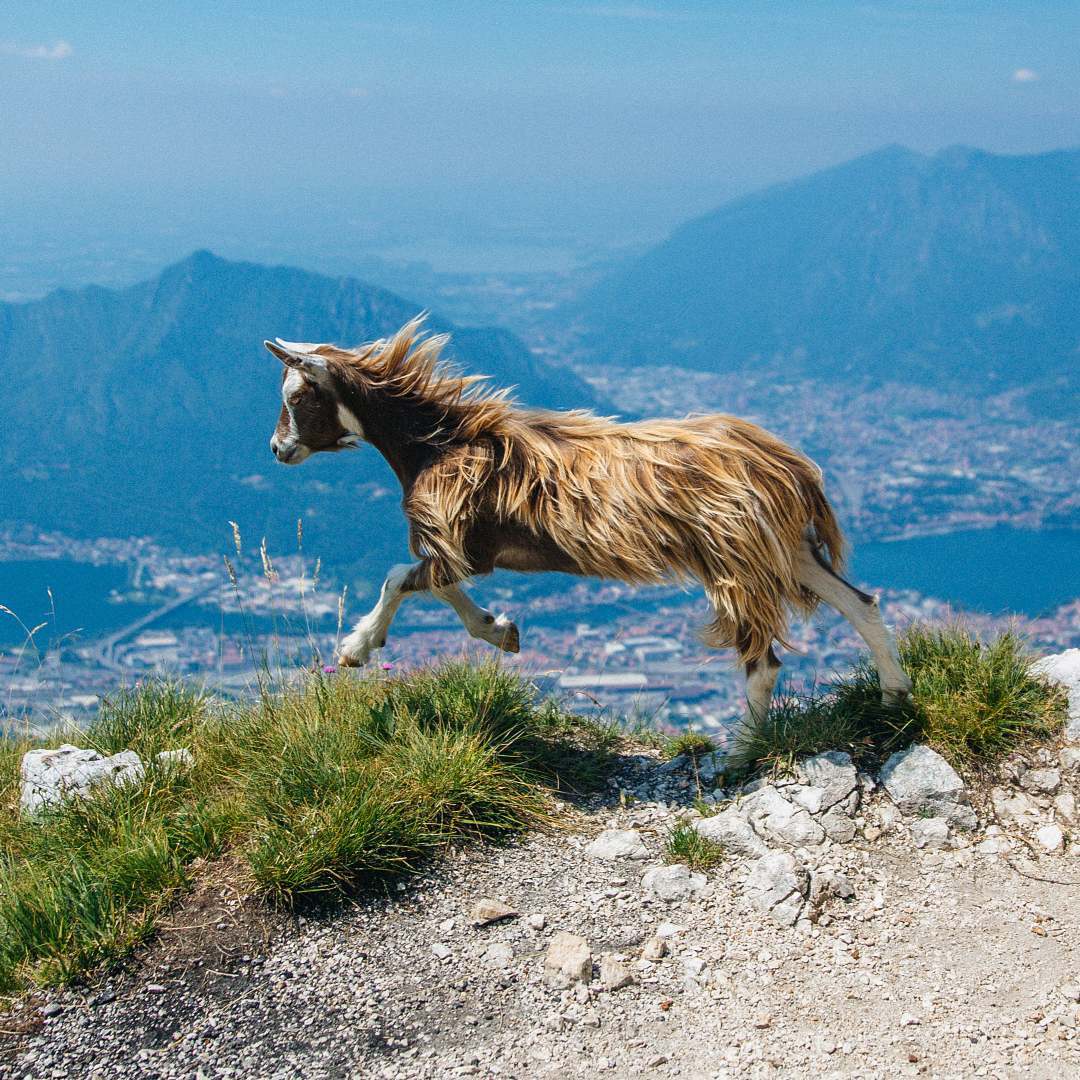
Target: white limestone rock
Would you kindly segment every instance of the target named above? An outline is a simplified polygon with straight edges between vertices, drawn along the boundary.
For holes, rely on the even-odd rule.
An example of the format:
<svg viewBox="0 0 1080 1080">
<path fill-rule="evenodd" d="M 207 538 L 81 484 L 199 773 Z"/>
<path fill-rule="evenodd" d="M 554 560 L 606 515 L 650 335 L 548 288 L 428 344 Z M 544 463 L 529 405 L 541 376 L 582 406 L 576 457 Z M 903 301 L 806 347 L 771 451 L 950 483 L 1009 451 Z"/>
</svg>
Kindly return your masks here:
<svg viewBox="0 0 1080 1080">
<path fill-rule="evenodd" d="M 740 855 L 759 856 L 766 853 L 768 848 L 764 842 L 754 831 L 746 817 L 737 806 L 731 806 L 716 814 L 693 822 L 694 829 L 703 836 L 721 845 L 726 849 Z"/>
<path fill-rule="evenodd" d="M 23 813 L 33 815 L 44 809 L 58 806 L 71 797 L 89 798 L 96 787 L 103 784 L 117 785 L 142 782 L 146 769 L 137 754 L 129 749 L 107 757 L 95 751 L 65 744 L 56 749 L 30 751 L 23 755 L 20 774 L 21 780 L 20 807 Z"/>
<path fill-rule="evenodd" d="M 811 815 L 818 815 L 824 808 L 824 802 L 827 791 L 823 788 L 799 784 L 784 789 L 784 795 L 792 802 L 803 808 Z"/>
<path fill-rule="evenodd" d="M 1020 785 L 1024 790 L 1038 794 L 1054 794 L 1060 786 L 1061 780 L 1060 771 L 1056 768 L 1048 767 L 1046 768 L 1033 768 L 1025 770 L 1020 777 Z"/>
<path fill-rule="evenodd" d="M 704 875 L 692 873 L 685 864 L 674 864 L 669 866 L 657 867 L 646 872 L 642 879 L 642 887 L 646 894 L 665 903 L 677 903 L 688 899 L 700 893 L 706 887 L 706 879 Z"/>
<path fill-rule="evenodd" d="M 1057 824 L 1048 824 L 1038 829 L 1036 833 L 1036 839 L 1044 851 L 1054 854 L 1064 851 L 1065 838 L 1062 830 Z"/>
<path fill-rule="evenodd" d="M 995 816 L 1002 823 L 1014 823 L 1020 825 L 1033 825 L 1040 821 L 1042 815 L 1039 807 L 1028 795 L 1010 788 L 996 787 L 991 790 L 990 797 Z"/>
<path fill-rule="evenodd" d="M 841 805 L 836 805 L 816 819 L 829 839 L 837 843 L 849 843 L 856 837 L 856 826 L 853 818 L 844 809 Z"/>
<path fill-rule="evenodd" d="M 633 975 L 623 963 L 613 956 L 606 955 L 601 958 L 600 965 L 600 982 L 605 989 L 613 992 L 623 988 L 633 983 L 634 979 Z"/>
<path fill-rule="evenodd" d="M 1061 653 L 1042 658 L 1032 665 L 1033 672 L 1044 677 L 1048 681 L 1064 687 L 1067 695 L 1067 716 L 1065 730 L 1065 738 L 1072 743 L 1080 743 L 1080 648 L 1073 648 Z"/>
<path fill-rule="evenodd" d="M 1066 773 L 1070 773 L 1080 771 L 1080 747 L 1074 746 L 1065 746 L 1059 752 L 1058 759 L 1060 768 Z"/>
<path fill-rule="evenodd" d="M 888 794 L 903 812 L 910 815 L 928 814 L 944 818 L 952 825 L 964 828 L 974 828 L 978 821 L 969 803 L 962 779 L 941 755 L 925 744 L 916 744 L 890 756 L 881 770 L 880 778 Z"/>
<path fill-rule="evenodd" d="M 1065 791 L 1056 795 L 1054 801 L 1054 809 L 1055 817 L 1066 824 L 1071 825 L 1077 823 L 1077 802 L 1075 797 L 1071 792 Z"/>
<path fill-rule="evenodd" d="M 614 861 L 620 859 L 643 860 L 648 858 L 649 854 L 641 835 L 637 830 L 612 830 L 605 830 L 586 847 L 586 855 L 605 861 Z"/>
<path fill-rule="evenodd" d="M 544 980 L 549 986 L 559 989 L 567 989 L 577 984 L 588 984 L 592 977 L 593 962 L 588 943 L 584 937 L 561 930 L 552 937 L 545 955 L 544 964 Z"/>
<path fill-rule="evenodd" d="M 941 850 L 949 847 L 949 824 L 944 818 L 920 818 L 911 823 L 910 830 L 915 847 L 921 849 Z"/>
<path fill-rule="evenodd" d="M 773 786 L 766 786 L 746 798 L 740 809 L 747 817 L 755 832 L 765 840 L 795 848 L 821 844 L 825 839 L 825 832 L 822 826 L 803 808 L 789 801 Z"/>
<path fill-rule="evenodd" d="M 515 918 L 520 914 L 517 910 L 498 900 L 483 899 L 476 902 L 471 911 L 469 920 L 472 926 L 479 928 L 509 919 Z"/>
<path fill-rule="evenodd" d="M 850 806 L 849 812 L 855 812 L 858 800 L 858 774 L 849 754 L 839 751 L 828 751 L 816 755 L 801 762 L 798 771 L 802 784 L 822 791 L 819 809 L 815 810 L 806 807 L 813 813 L 827 811 L 832 807 L 849 799 L 852 794 L 856 794 L 855 805 Z"/>
<path fill-rule="evenodd" d="M 809 874 L 801 862 L 788 852 L 774 851 L 763 856 L 755 863 L 744 888 L 744 894 L 756 910 L 784 926 L 794 926 L 803 910 L 809 887 Z"/>
</svg>

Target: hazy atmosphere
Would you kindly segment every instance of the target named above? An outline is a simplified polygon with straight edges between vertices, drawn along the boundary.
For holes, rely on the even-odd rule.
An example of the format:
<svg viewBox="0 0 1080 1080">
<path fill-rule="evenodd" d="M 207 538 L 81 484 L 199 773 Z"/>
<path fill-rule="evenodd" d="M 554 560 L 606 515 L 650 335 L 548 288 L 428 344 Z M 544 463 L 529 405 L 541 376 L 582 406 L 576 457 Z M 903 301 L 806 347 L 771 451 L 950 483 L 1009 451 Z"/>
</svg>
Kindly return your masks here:
<svg viewBox="0 0 1080 1080">
<path fill-rule="evenodd" d="M 266 4 L 23 4 L 6 4 L 0 40 L 0 134 L 3 138 L 0 293 L 16 299 L 60 283 L 134 280 L 140 272 L 205 246 L 230 257 L 294 260 L 339 271 L 344 253 L 424 259 L 440 270 L 558 270 L 660 237 L 674 226 L 734 195 L 822 168 L 895 142 L 926 153 L 957 143 L 1004 153 L 1031 153 L 1080 143 L 1079 9 L 1067 2 L 755 3 L 700 2 L 627 4 L 460 2 Z"/>
</svg>

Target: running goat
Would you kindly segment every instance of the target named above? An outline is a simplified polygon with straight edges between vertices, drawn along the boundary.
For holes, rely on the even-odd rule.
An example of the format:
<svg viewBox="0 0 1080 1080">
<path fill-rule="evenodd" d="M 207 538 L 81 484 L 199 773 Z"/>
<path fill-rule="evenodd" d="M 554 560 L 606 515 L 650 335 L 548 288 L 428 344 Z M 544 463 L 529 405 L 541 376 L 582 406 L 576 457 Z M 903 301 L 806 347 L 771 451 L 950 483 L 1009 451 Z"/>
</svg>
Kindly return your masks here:
<svg viewBox="0 0 1080 1080">
<path fill-rule="evenodd" d="M 519 408 L 502 392 L 476 387 L 481 377 L 461 375 L 440 360 L 447 337 L 423 335 L 421 315 L 389 338 L 349 350 L 330 345 L 277 341 L 264 344 L 283 363 L 282 406 L 270 448 L 281 463 L 298 464 L 314 453 L 371 444 L 381 453 L 400 480 L 412 554 L 420 561 L 390 569 L 376 605 L 342 642 L 339 664 L 359 667 L 384 643 L 396 611 L 408 593 L 429 592 L 455 610 L 469 634 L 511 653 L 520 649 L 516 625 L 477 606 L 459 586 L 465 579 L 499 568 L 527 572 L 553 571 L 640 583 L 696 580 L 702 585 L 714 611 L 703 638 L 713 648 L 735 648 L 747 674 L 748 722 L 766 715 L 780 666 L 772 643 L 784 640 L 790 610 L 809 614 L 823 600 L 849 620 L 873 653 L 885 702 L 900 702 L 912 689 L 876 600 L 840 578 L 844 539 L 823 490 L 821 472 L 809 459 L 750 422 L 722 414 L 621 424 L 580 411 L 558 412 Z"/>
</svg>

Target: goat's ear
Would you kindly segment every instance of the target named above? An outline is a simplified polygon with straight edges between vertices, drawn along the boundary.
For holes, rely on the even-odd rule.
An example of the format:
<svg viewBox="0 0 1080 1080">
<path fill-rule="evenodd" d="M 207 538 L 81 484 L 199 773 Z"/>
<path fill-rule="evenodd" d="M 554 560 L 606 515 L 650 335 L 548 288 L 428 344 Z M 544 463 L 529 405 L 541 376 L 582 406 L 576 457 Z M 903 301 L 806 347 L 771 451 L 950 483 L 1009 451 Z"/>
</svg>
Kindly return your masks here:
<svg viewBox="0 0 1080 1080">
<path fill-rule="evenodd" d="M 329 381 L 329 375 L 326 359 L 313 350 L 319 348 L 318 344 L 287 342 L 277 338 L 275 342 L 264 341 L 264 346 L 285 365 L 300 371 L 316 382 L 325 383 Z"/>
</svg>

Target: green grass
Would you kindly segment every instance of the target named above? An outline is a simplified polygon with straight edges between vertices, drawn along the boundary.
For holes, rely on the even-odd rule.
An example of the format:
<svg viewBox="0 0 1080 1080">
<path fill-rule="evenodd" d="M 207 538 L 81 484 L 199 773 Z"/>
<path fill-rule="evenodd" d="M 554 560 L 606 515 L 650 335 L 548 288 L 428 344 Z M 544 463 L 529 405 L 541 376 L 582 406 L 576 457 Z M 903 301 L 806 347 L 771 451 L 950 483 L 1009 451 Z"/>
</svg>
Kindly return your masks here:
<svg viewBox="0 0 1080 1080">
<path fill-rule="evenodd" d="M 547 821 L 551 789 L 588 789 L 604 779 L 621 735 L 619 725 L 585 721 L 536 698 L 534 687 L 498 667 L 455 664 L 401 678 L 310 675 L 302 685 L 247 705 L 224 703 L 181 683 L 153 683 L 117 694 L 104 704 L 94 725 L 71 740 L 109 754 L 129 747 L 150 763 L 144 784 L 105 791 L 28 821 L 18 814 L 18 771 L 27 741 L 0 740 L 0 994 L 16 994 L 33 985 L 71 980 L 147 938 L 160 914 L 191 886 L 196 862 L 227 854 L 245 868 L 252 889 L 277 904 L 336 897 L 419 870 L 453 843 L 504 838 Z M 765 723 L 746 735 L 744 768 L 789 767 L 799 756 L 841 747 L 869 761 L 916 740 L 928 742 L 961 768 L 973 768 L 1034 739 L 1054 737 L 1064 718 L 1063 697 L 1030 674 L 1030 660 L 1018 638 L 1007 634 L 985 644 L 956 626 L 945 630 L 912 629 L 901 640 L 902 659 L 916 686 L 911 704 L 895 709 L 880 705 L 876 675 L 865 663 L 824 693 L 805 700 L 781 699 Z M 705 870 L 723 853 L 684 822 L 671 830 L 666 857 Z M 191 749 L 196 763 L 190 770 L 156 767 L 154 754 L 181 746 Z M 668 743 L 668 753 L 699 756 L 713 749 L 706 737 L 693 734 Z"/>
<path fill-rule="evenodd" d="M 195 860 L 216 858 L 227 850 L 240 856 L 253 887 L 268 900 L 287 903 L 345 894 L 421 868 L 452 843 L 507 837 L 548 821 L 549 792 L 553 787 L 587 787 L 603 775 L 618 736 L 615 730 L 576 719 L 549 703 L 538 704 L 534 687 L 497 667 L 455 664 L 401 679 L 312 676 L 301 686 L 247 705 L 225 704 L 178 683 L 154 683 L 119 693 L 103 705 L 95 724 L 72 740 L 107 754 L 131 747 L 150 765 L 143 784 L 100 790 L 92 800 L 74 800 L 31 821 L 18 814 L 18 767 L 28 743 L 0 742 L 0 993 L 15 994 L 34 984 L 68 981 L 146 938 L 159 914 L 190 886 Z M 192 749 L 196 763 L 191 770 L 155 767 L 153 754 L 182 746 Z"/>
<path fill-rule="evenodd" d="M 1065 715 L 1063 694 L 1030 672 L 1033 659 L 1018 636 L 1007 632 L 985 642 L 961 625 L 939 628 L 912 626 L 899 638 L 900 658 L 915 687 L 910 701 L 899 707 L 882 706 L 876 670 L 865 659 L 849 674 L 837 680 L 826 692 L 805 698 L 779 697 L 766 721 L 740 734 L 739 751 L 732 768 L 751 771 L 767 768 L 789 770 L 799 758 L 829 749 L 846 749 L 857 758 L 873 761 L 914 742 L 926 742 L 961 770 L 974 770 L 1029 742 L 1054 736 L 1061 729 Z"/>
<path fill-rule="evenodd" d="M 702 733 L 687 731 L 669 739 L 664 749 L 665 756 L 670 759 L 683 755 L 696 759 L 711 753 L 715 750 L 716 746 L 712 739 Z"/>
<path fill-rule="evenodd" d="M 693 871 L 705 871 L 719 864 L 725 858 L 725 851 L 721 845 L 697 832 L 689 822 L 680 821 L 669 831 L 665 844 L 664 855 L 666 863 L 684 863 Z"/>
</svg>

